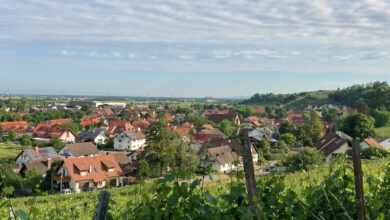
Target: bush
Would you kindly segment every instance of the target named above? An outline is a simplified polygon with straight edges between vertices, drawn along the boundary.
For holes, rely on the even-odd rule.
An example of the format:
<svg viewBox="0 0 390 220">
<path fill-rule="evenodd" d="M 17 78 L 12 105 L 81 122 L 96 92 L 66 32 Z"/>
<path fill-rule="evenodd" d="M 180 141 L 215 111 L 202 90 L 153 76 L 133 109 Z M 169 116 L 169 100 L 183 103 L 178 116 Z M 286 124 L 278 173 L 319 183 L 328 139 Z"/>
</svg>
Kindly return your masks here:
<svg viewBox="0 0 390 220">
<path fill-rule="evenodd" d="M 389 152 L 388 152 L 385 150 L 375 147 L 370 147 L 361 150 L 362 155 L 369 159 L 374 158 L 383 158 L 389 156 Z"/>
<path fill-rule="evenodd" d="M 285 158 L 285 155 L 283 154 L 266 154 L 263 156 L 265 160 L 269 161 L 276 160 L 281 160 Z"/>
<path fill-rule="evenodd" d="M 304 169 L 305 170 L 309 170 L 314 168 L 318 165 L 322 164 L 324 162 L 324 158 L 322 154 L 318 151 L 316 149 L 307 147 L 303 147 L 299 153 L 297 154 L 292 154 L 288 156 L 284 162 L 284 165 L 290 167 L 292 171 L 295 171 Z"/>
</svg>

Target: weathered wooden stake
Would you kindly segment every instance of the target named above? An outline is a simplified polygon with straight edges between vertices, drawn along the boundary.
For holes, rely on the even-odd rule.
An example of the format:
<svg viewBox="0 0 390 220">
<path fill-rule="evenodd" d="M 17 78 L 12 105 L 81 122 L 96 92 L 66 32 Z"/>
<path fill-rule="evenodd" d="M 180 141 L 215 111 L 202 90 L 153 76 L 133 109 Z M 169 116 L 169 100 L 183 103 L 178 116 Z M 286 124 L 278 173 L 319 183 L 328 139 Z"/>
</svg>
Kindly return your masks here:
<svg viewBox="0 0 390 220">
<path fill-rule="evenodd" d="M 255 174 L 254 170 L 252 157 L 251 153 L 251 149 L 249 145 L 248 136 L 248 132 L 245 131 L 240 134 L 242 143 L 241 145 L 241 149 L 243 161 L 245 177 L 246 181 L 246 185 L 248 193 L 248 197 L 250 205 L 251 210 L 255 216 L 255 219 L 260 220 L 262 219 L 262 216 L 260 207 L 260 203 L 257 190 L 255 178 Z"/>
<path fill-rule="evenodd" d="M 110 194 L 108 191 L 102 191 L 99 196 L 98 203 L 95 214 L 93 219 L 96 220 L 104 220 L 106 219 L 106 215 L 108 207 L 109 200 Z"/>
<path fill-rule="evenodd" d="M 358 220 L 364 220 L 365 218 L 365 207 L 364 198 L 363 183 L 362 170 L 360 152 L 360 144 L 358 140 L 354 139 L 352 141 L 352 154 L 354 171 L 355 183 L 355 197 L 357 210 L 357 214 Z"/>
</svg>

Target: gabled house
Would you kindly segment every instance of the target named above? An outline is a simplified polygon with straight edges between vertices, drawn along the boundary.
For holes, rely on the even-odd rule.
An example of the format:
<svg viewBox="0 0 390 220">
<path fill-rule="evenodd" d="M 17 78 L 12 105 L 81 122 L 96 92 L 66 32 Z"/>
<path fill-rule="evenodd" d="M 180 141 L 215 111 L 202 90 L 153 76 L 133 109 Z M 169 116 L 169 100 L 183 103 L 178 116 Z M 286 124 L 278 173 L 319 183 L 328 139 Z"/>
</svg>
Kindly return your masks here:
<svg viewBox="0 0 390 220">
<path fill-rule="evenodd" d="M 352 138 L 344 133 L 340 131 L 335 132 L 337 133 L 329 133 L 324 136 L 320 139 L 314 143 L 314 147 L 319 151 L 323 153 L 325 157 L 327 162 L 329 162 L 331 158 L 335 157 L 340 154 L 345 154 L 350 147 L 351 149 L 351 142 Z"/>
<path fill-rule="evenodd" d="M 95 145 L 91 142 L 86 142 L 82 143 L 66 144 L 59 152 L 59 156 L 60 154 L 61 158 L 75 158 L 90 157 L 94 157 L 99 155 L 99 151 Z"/>
<path fill-rule="evenodd" d="M 225 111 L 223 110 L 217 113 L 207 114 L 204 115 L 206 119 L 207 119 L 215 123 L 215 124 L 219 124 L 220 123 L 224 120 L 228 120 L 233 122 L 237 125 L 240 125 L 240 120 L 238 114 L 230 110 Z"/>
<path fill-rule="evenodd" d="M 52 147 L 48 147 L 40 148 L 36 147 L 33 149 L 26 149 L 22 150 L 20 154 L 15 158 L 15 160 L 18 165 L 18 166 L 22 166 L 24 164 L 31 163 L 35 161 L 47 161 L 45 160 L 50 159 L 54 160 L 57 159 L 61 159 L 61 157 Z"/>
<path fill-rule="evenodd" d="M 4 136 L 5 135 L 8 135 L 9 131 L 13 130 L 16 132 L 17 136 L 28 135 L 32 136 L 32 130 L 29 124 L 25 121 L 14 121 L 12 122 L 4 122 L 0 123 L 0 127 L 2 127 Z"/>
<path fill-rule="evenodd" d="M 114 149 L 119 150 L 124 150 L 129 151 L 136 150 L 140 148 L 145 146 L 146 141 L 146 137 L 145 136 L 142 132 L 138 131 L 139 132 L 135 132 L 127 131 L 129 132 L 124 132 L 115 136 L 114 139 Z"/>
<path fill-rule="evenodd" d="M 67 128 L 57 126 L 41 125 L 40 126 L 35 128 L 34 131 L 32 138 L 36 140 L 49 141 L 54 137 L 57 137 L 65 143 L 73 143 L 77 140 L 75 136 L 71 130 Z"/>
<path fill-rule="evenodd" d="M 377 140 L 376 141 L 381 145 L 387 150 L 390 150 L 390 137 L 379 137 L 375 139 Z"/>
<path fill-rule="evenodd" d="M 190 131 L 190 130 L 194 128 L 194 124 L 192 123 L 186 122 L 176 126 L 172 126 L 170 130 L 179 133 L 182 137 L 184 142 L 185 141 L 190 141 L 189 135 Z"/>
<path fill-rule="evenodd" d="M 371 137 L 364 139 L 360 144 L 361 149 L 365 149 L 367 148 L 374 147 L 384 150 L 386 150 L 386 148 L 385 148 L 373 138 Z"/>
<path fill-rule="evenodd" d="M 19 171 L 22 177 L 25 177 L 26 172 L 34 169 L 35 167 L 39 173 L 40 175 L 41 173 L 42 177 L 46 177 L 47 173 L 51 168 L 52 166 L 52 162 L 56 160 L 60 161 L 60 158 L 50 159 L 52 158 L 48 158 L 45 160 L 37 160 L 33 161 L 30 163 L 24 163 Z"/>
<path fill-rule="evenodd" d="M 77 141 L 80 142 L 92 142 L 95 144 L 104 144 L 107 138 L 104 133 L 104 131 L 89 132 L 85 131 L 86 132 L 81 132 L 76 138 Z"/>
<path fill-rule="evenodd" d="M 81 120 L 81 123 L 80 124 L 84 127 L 88 126 L 86 125 L 91 125 L 100 123 L 101 121 L 97 115 L 92 115 L 88 116 L 84 116 Z"/>
<path fill-rule="evenodd" d="M 199 156 L 200 158 L 201 166 L 209 166 L 213 169 L 218 172 L 222 172 L 229 171 L 237 167 L 232 163 L 235 161 L 239 160 L 239 157 L 237 153 L 233 151 L 231 147 L 229 146 L 221 146 L 217 147 L 211 148 L 206 151 L 202 152 Z"/>
<path fill-rule="evenodd" d="M 87 188 L 102 188 L 106 186 L 119 186 L 121 183 L 122 170 L 113 155 L 104 155 L 102 156 L 91 157 L 75 158 L 68 158 L 64 159 L 62 163 L 56 171 L 56 175 L 52 178 L 54 181 L 54 185 L 62 184 L 61 188 L 70 188 L 74 192 L 79 192 Z"/>
<path fill-rule="evenodd" d="M 202 146 L 208 143 L 213 140 L 218 139 L 227 139 L 227 136 L 217 128 L 212 128 L 214 129 L 204 129 L 193 135 L 193 139 L 190 144 L 190 146 L 193 150 L 198 151 L 199 151 Z"/>
</svg>

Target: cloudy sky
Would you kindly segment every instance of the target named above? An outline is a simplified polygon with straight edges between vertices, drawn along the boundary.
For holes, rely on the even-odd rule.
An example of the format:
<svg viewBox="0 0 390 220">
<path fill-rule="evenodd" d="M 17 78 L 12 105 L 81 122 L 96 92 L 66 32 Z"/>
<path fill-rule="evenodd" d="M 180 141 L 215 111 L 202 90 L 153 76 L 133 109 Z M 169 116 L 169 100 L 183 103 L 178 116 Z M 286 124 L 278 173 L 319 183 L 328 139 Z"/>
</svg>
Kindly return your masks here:
<svg viewBox="0 0 390 220">
<path fill-rule="evenodd" d="M 195 0 L 97 0 L 91 1 L 69 0 L 2 0 L 0 6 L 0 92 L 10 91 L 16 93 L 153 96 L 192 97 L 212 96 L 216 97 L 249 96 L 256 92 L 263 93 L 267 92 L 280 93 L 345 87 L 354 84 L 390 79 L 390 0 L 278 0 L 237 0 L 231 1 Z"/>
</svg>

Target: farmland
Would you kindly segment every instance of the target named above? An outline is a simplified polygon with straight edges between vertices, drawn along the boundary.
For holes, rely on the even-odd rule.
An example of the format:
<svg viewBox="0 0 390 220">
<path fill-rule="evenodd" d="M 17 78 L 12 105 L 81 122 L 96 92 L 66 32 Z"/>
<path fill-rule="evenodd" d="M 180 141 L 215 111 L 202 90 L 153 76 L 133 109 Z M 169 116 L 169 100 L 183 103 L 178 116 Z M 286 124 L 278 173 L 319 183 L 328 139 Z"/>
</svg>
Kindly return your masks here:
<svg viewBox="0 0 390 220">
<path fill-rule="evenodd" d="M 27 147 L 11 143 L 0 143 L 0 160 L 10 159 L 14 159 L 21 151 L 21 150 L 26 148 Z"/>
</svg>

